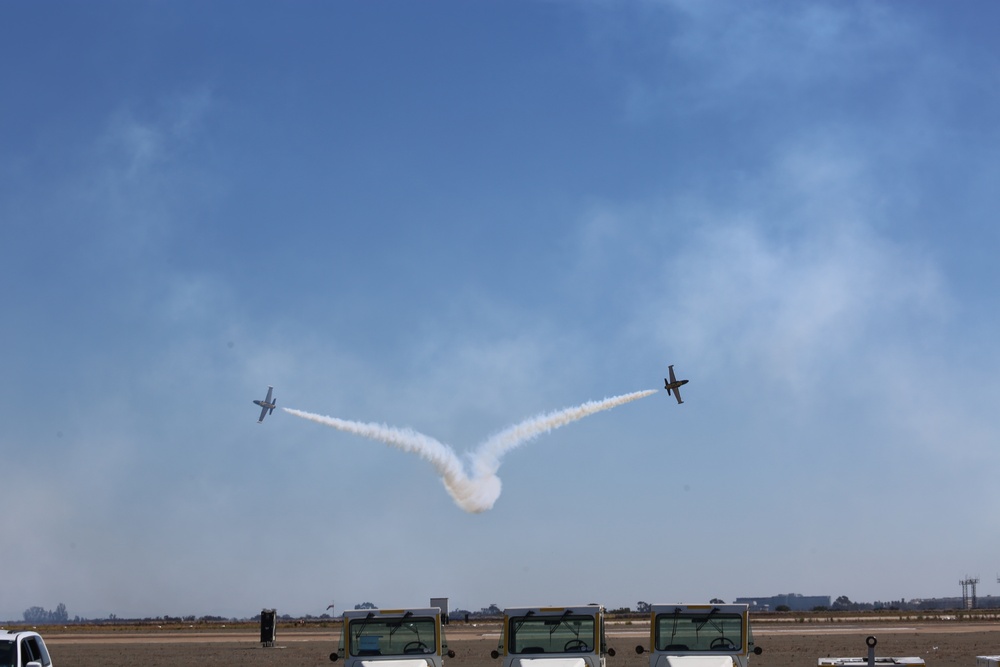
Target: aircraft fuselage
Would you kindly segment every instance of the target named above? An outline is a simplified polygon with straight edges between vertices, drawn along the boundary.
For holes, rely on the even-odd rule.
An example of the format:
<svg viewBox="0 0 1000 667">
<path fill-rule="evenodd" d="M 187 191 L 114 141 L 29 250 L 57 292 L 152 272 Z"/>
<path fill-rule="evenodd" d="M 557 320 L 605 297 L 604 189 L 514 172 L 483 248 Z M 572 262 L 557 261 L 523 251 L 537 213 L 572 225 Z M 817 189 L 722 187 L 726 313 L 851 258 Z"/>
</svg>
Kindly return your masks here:
<svg viewBox="0 0 1000 667">
<path fill-rule="evenodd" d="M 668 394 L 675 397 L 678 404 L 683 403 L 679 389 L 682 386 L 688 383 L 688 380 L 677 380 L 673 369 L 673 365 L 668 366 L 669 374 L 669 378 L 664 378 L 665 388 Z"/>
<path fill-rule="evenodd" d="M 267 414 L 272 414 L 277 402 L 276 397 L 272 400 L 273 387 L 269 386 L 265 399 L 254 399 L 253 403 L 261 407 L 261 412 L 257 423 L 261 423 Z"/>
</svg>

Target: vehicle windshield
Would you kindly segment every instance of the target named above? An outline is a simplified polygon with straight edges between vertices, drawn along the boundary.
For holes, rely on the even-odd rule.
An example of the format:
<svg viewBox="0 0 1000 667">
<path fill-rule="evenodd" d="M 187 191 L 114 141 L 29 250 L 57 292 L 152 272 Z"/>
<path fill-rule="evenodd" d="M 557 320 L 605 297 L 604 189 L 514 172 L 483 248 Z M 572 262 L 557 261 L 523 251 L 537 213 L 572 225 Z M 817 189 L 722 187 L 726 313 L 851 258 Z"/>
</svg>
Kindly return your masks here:
<svg viewBox="0 0 1000 667">
<path fill-rule="evenodd" d="M 508 631 L 509 641 L 508 652 L 518 654 L 582 652 L 593 652 L 595 648 L 595 617 L 588 615 L 567 613 L 560 616 L 522 616 L 509 618 Z"/>
<path fill-rule="evenodd" d="M 398 655 L 435 653 L 437 644 L 435 619 L 431 617 L 411 617 L 405 618 L 367 618 L 354 619 L 349 622 L 350 652 L 352 656 Z"/>
<path fill-rule="evenodd" d="M 658 614 L 655 620 L 655 646 L 657 650 L 692 651 L 730 651 L 742 649 L 743 621 L 741 614 L 715 612 L 694 614 L 679 611 L 675 613 Z"/>
</svg>

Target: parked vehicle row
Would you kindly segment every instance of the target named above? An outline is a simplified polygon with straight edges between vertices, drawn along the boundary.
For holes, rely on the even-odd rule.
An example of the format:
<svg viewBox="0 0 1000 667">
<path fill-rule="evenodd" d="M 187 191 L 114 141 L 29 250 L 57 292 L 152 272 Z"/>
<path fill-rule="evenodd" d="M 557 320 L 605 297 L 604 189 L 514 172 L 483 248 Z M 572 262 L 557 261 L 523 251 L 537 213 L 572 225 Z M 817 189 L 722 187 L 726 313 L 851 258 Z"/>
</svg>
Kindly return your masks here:
<svg viewBox="0 0 1000 667">
<path fill-rule="evenodd" d="M 490 653 L 494 659 L 503 658 L 502 667 L 606 667 L 607 657 L 614 657 L 616 651 L 608 645 L 605 629 L 605 609 L 599 605 L 557 607 L 522 607 L 505 609 L 498 648 Z M 748 606 L 744 604 L 694 605 L 652 605 L 649 646 L 636 646 L 636 653 L 650 653 L 650 667 L 748 667 L 749 656 L 763 652 L 755 644 L 750 626 Z M 455 657 L 445 641 L 440 608 L 344 611 L 343 628 L 338 650 L 330 655 L 331 660 L 345 659 L 345 667 L 442 667 L 445 657 Z"/>
</svg>

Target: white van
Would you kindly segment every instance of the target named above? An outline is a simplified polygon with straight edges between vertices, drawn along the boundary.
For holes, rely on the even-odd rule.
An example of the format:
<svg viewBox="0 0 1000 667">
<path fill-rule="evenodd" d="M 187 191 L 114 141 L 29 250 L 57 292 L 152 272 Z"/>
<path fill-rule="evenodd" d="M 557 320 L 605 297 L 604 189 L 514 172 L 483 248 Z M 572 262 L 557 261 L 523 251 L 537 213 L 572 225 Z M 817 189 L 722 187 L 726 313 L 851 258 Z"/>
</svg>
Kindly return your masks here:
<svg viewBox="0 0 1000 667">
<path fill-rule="evenodd" d="M 10 632 L 6 630 L 0 630 L 0 665 L 9 665 L 29 667 L 51 667 L 52 662 L 43 639 L 37 632 L 29 631 L 22 631 Z"/>
<path fill-rule="evenodd" d="M 603 607 L 596 605 L 562 607 L 526 607 L 505 609 L 502 633 L 498 649 L 491 652 L 493 659 L 503 657 L 503 667 L 605 667 L 607 656 L 614 656 L 614 649 L 607 647 L 605 631 L 605 613 Z"/>
<path fill-rule="evenodd" d="M 652 605 L 650 634 L 649 667 L 748 667 L 749 656 L 762 654 L 761 648 L 755 645 L 749 619 L 748 604 L 659 604 Z M 640 654 L 648 650 L 638 645 L 635 651 Z"/>
<path fill-rule="evenodd" d="M 443 656 L 454 657 L 454 651 L 448 650 L 442 629 L 441 610 L 435 607 L 426 608 L 384 610 L 380 609 L 345 611 L 343 615 L 343 628 L 337 652 L 331 653 L 330 660 L 335 661 L 343 657 L 346 667 L 443 667 Z"/>
</svg>

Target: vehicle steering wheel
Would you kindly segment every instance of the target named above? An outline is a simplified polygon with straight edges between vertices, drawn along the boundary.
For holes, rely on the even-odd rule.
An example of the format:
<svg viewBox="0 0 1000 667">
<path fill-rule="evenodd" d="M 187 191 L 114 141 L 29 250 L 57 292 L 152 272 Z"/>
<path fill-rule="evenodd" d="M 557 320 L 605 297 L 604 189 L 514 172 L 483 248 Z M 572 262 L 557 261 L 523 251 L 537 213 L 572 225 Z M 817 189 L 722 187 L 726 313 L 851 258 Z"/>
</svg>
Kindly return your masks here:
<svg viewBox="0 0 1000 667">
<path fill-rule="evenodd" d="M 710 650 L 730 650 L 735 648 L 734 643 L 728 637 L 720 636 L 712 640 L 710 644 Z"/>
<path fill-rule="evenodd" d="M 418 640 L 416 641 L 412 641 L 403 646 L 403 654 L 424 653 L 429 653 L 429 646 Z"/>
<path fill-rule="evenodd" d="M 589 647 L 585 641 L 578 639 L 572 639 L 567 642 L 564 647 L 564 652 L 586 652 L 590 650 Z"/>
</svg>

